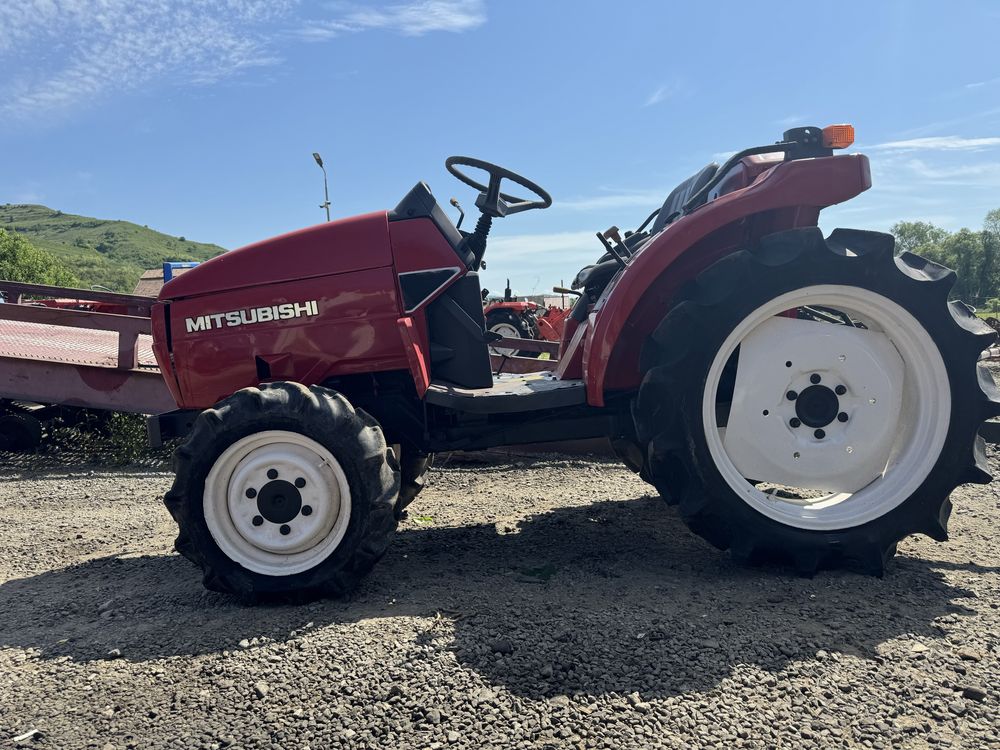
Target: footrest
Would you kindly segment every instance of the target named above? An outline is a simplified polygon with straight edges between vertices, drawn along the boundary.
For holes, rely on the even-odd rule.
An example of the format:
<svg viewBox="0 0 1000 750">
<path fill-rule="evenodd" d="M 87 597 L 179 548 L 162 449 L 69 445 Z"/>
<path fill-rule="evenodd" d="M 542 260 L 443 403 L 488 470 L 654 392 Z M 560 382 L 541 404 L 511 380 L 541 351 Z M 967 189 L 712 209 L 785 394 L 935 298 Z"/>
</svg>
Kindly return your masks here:
<svg viewBox="0 0 1000 750">
<path fill-rule="evenodd" d="M 559 380 L 549 371 L 532 373 L 495 375 L 493 387 L 482 389 L 470 389 L 443 381 L 432 381 L 425 395 L 425 400 L 429 403 L 466 412 L 483 414 L 510 413 L 550 409 L 582 404 L 586 401 L 585 386 L 583 380 Z"/>
</svg>

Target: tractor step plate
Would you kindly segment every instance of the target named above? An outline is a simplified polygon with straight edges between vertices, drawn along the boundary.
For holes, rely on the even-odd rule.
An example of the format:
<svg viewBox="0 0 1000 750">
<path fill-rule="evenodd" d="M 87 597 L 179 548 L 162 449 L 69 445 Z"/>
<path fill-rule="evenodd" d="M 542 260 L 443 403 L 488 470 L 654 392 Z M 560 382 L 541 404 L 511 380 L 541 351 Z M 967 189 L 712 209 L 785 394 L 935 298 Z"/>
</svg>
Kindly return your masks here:
<svg viewBox="0 0 1000 750">
<path fill-rule="evenodd" d="M 424 399 L 429 403 L 471 413 L 488 414 L 522 412 L 551 409 L 582 404 L 586 401 L 585 386 L 583 380 L 559 380 L 550 372 L 494 375 L 494 384 L 491 388 L 481 389 L 464 388 L 444 381 L 432 381 Z"/>
</svg>

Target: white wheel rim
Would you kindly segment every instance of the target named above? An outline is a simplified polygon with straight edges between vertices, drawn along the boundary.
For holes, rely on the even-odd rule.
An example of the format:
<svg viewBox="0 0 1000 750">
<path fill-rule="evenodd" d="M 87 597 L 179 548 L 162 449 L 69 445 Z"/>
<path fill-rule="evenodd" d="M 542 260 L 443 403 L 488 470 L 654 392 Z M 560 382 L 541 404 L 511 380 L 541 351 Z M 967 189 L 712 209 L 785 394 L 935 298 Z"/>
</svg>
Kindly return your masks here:
<svg viewBox="0 0 1000 750">
<path fill-rule="evenodd" d="M 506 338 L 522 338 L 520 332 L 513 324 L 504 322 L 493 325 L 489 330 Z M 505 348 L 491 347 L 491 351 L 496 354 L 504 356 L 513 356 L 519 351 L 515 349 Z"/>
<path fill-rule="evenodd" d="M 204 517 L 213 539 L 227 557 L 250 571 L 271 576 L 289 576 L 309 570 L 323 562 L 338 547 L 346 532 L 351 513 L 351 496 L 346 477 L 339 463 L 326 447 L 297 432 L 272 430 L 252 434 L 233 443 L 218 458 L 206 478 L 203 500 Z"/>
<path fill-rule="evenodd" d="M 855 286 L 820 285 L 789 292 L 757 308 L 730 333 L 715 357 L 707 377 L 701 410 L 709 452 L 725 482 L 753 509 L 783 524 L 809 530 L 831 530 L 858 526 L 883 516 L 906 500 L 927 478 L 943 447 L 952 416 L 950 386 L 945 364 L 931 336 L 907 310 L 882 295 Z M 810 425 L 790 426 L 800 402 L 790 400 L 789 391 L 800 394 L 815 373 L 827 384 L 846 385 L 838 406 L 849 418 L 842 424 L 837 418 L 820 431 L 827 433 L 820 440 Z M 807 305 L 843 310 L 868 325 L 867 330 L 849 326 L 776 317 L 784 311 Z M 725 428 L 718 427 L 716 396 L 727 360 L 742 343 L 732 401 Z M 819 498 L 786 498 L 759 490 L 746 479 L 830 491 Z M 819 336 L 823 346 L 803 344 Z M 873 462 L 882 465 L 869 477 Z"/>
</svg>

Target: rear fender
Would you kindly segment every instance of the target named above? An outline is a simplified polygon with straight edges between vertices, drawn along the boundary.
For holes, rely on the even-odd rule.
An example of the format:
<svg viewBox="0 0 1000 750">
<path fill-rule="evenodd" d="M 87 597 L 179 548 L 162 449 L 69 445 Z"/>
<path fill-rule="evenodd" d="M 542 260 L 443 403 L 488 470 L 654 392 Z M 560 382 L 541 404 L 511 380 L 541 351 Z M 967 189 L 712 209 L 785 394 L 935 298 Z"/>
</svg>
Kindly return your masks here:
<svg viewBox="0 0 1000 750">
<path fill-rule="evenodd" d="M 678 288 L 720 257 L 749 245 L 766 234 L 799 227 L 816 226 L 821 208 L 851 199 L 871 186 L 869 162 L 863 154 L 853 154 L 782 162 L 759 176 L 751 185 L 725 194 L 672 224 L 636 253 L 606 288 L 592 310 L 582 355 L 582 376 L 586 382 L 588 404 L 604 406 L 605 392 L 636 389 L 641 379 L 639 356 L 643 342 L 664 317 Z"/>
</svg>

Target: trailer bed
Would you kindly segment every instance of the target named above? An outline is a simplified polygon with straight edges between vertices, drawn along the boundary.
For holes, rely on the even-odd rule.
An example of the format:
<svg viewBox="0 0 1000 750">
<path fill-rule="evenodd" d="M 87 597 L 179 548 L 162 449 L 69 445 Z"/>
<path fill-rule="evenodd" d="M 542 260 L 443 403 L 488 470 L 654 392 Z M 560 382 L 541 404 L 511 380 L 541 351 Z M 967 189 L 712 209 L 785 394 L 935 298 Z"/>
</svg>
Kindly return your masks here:
<svg viewBox="0 0 1000 750">
<path fill-rule="evenodd" d="M 0 400 L 149 414 L 155 414 L 176 409 L 175 404 L 167 389 L 153 355 L 149 312 L 153 298 L 0 281 L 0 289 L 7 297 L 7 302 L 0 305 Z M 80 300 L 81 304 L 71 307 L 43 306 L 27 297 Z M 122 310 L 125 314 L 100 312 L 86 307 L 90 303 L 97 308 Z"/>
<path fill-rule="evenodd" d="M 86 365 L 95 367 L 118 368 L 119 333 L 113 331 L 61 327 L 57 325 L 0 319 L 0 358 L 25 358 L 72 365 Z M 141 333 L 137 338 L 138 369 L 159 372 L 152 350 L 152 336 Z"/>
</svg>

